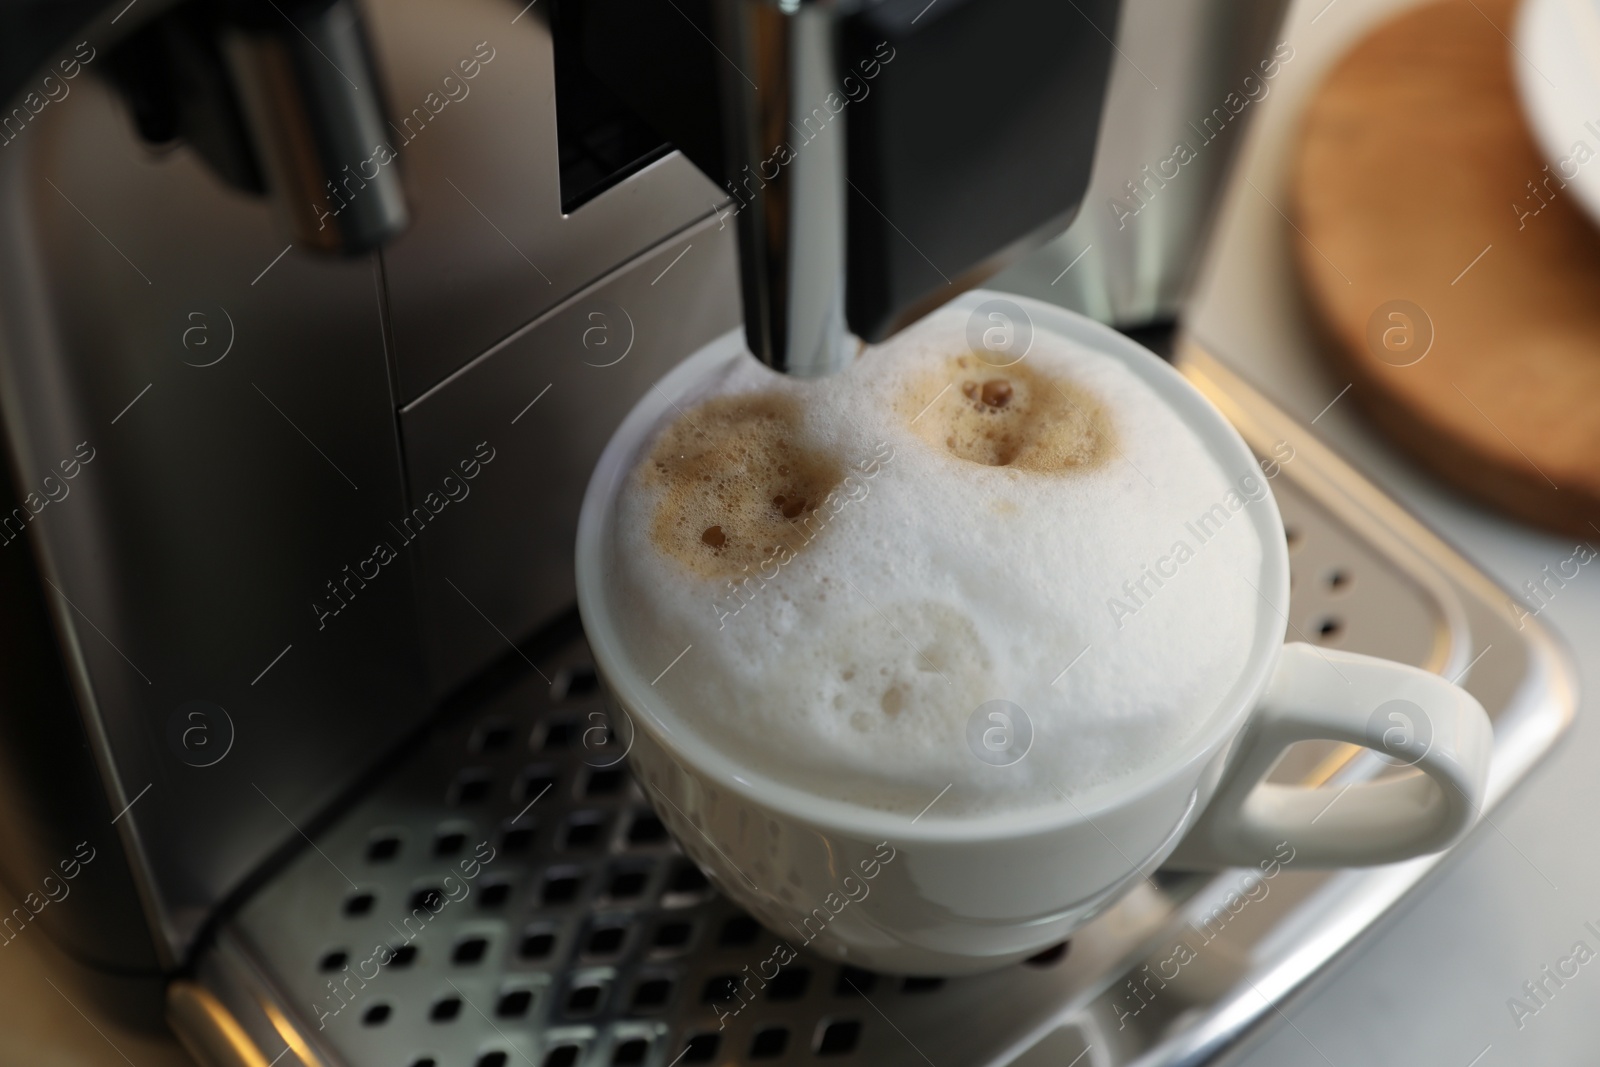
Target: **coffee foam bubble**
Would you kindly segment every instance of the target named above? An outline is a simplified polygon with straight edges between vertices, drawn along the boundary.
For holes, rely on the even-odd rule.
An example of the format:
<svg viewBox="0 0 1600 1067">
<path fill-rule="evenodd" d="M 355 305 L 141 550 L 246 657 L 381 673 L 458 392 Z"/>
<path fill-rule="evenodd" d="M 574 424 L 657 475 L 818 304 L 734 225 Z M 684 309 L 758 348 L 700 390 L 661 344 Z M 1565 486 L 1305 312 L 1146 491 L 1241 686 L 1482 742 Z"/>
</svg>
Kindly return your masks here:
<svg viewBox="0 0 1600 1067">
<path fill-rule="evenodd" d="M 647 679 L 692 647 L 654 686 L 668 724 L 763 774 L 817 794 L 914 815 L 951 784 L 929 819 L 1057 804 L 1169 758 L 1191 739 L 1246 667 L 1260 604 L 1248 580 L 1258 574 L 1264 552 L 1243 500 L 1192 429 L 1119 360 L 1041 331 L 1024 363 L 995 368 L 967 353 L 961 312 L 937 313 L 831 378 L 807 383 L 775 375 L 744 355 L 726 365 L 646 442 L 615 506 L 606 589 L 629 657 Z M 969 748 L 969 719 L 993 699 L 1011 701 L 1030 719 L 1033 739 L 1026 756 L 1004 767 L 984 763 Z M 1192 521 L 1221 503 L 1229 517 L 1196 533 Z M 1191 546 L 1180 565 L 1170 564 L 1178 541 Z"/>
<path fill-rule="evenodd" d="M 786 546 L 794 548 L 818 509 L 844 477 L 840 462 L 828 452 L 800 444 L 802 413 L 799 398 L 779 393 L 753 393 L 711 398 L 670 425 L 661 436 L 641 474 L 641 482 L 661 495 L 650 530 L 655 546 L 704 578 L 736 578 Z"/>
<path fill-rule="evenodd" d="M 1065 375 L 1047 373 L 1021 362 L 999 369 L 969 353 L 938 360 L 915 386 L 902 391 L 896 408 L 924 441 L 962 459 L 987 466 L 1001 466 L 1037 472 L 1058 472 L 1091 467 L 1103 461 L 1111 450 L 1115 430 L 1098 399 Z"/>
</svg>

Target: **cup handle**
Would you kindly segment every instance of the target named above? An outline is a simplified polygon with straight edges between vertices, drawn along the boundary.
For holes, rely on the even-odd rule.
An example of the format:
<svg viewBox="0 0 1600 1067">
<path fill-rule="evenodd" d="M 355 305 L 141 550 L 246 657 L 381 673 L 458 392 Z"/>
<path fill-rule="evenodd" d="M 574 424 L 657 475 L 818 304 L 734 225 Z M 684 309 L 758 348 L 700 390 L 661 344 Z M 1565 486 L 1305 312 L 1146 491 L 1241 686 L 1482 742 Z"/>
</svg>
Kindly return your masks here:
<svg viewBox="0 0 1600 1067">
<path fill-rule="evenodd" d="M 1442 850 L 1471 828 L 1483 804 L 1493 741 L 1492 723 L 1478 701 L 1461 688 L 1430 672 L 1378 658 L 1291 642 L 1284 647 L 1272 679 L 1225 772 L 1216 794 L 1168 862 L 1170 866 L 1203 869 L 1255 865 L 1285 841 L 1295 849 L 1295 867 L 1334 867 L 1384 864 Z M 1418 772 L 1374 782 L 1308 788 L 1262 781 L 1291 742 L 1318 739 L 1352 743 L 1375 750 L 1398 764 L 1414 766 Z"/>
</svg>

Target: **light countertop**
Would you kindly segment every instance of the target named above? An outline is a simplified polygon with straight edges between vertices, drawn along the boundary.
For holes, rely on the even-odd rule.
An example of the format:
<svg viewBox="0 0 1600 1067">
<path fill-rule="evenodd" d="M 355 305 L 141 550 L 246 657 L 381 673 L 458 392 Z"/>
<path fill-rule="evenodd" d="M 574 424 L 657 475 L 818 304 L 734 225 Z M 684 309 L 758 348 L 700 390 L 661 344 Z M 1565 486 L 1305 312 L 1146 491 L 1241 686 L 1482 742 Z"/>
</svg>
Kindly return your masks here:
<svg viewBox="0 0 1600 1067">
<path fill-rule="evenodd" d="M 1506 1002 L 1542 969 L 1569 954 L 1580 939 L 1600 953 L 1600 942 L 1583 925 L 1600 919 L 1600 836 L 1591 813 L 1600 808 L 1600 735 L 1595 728 L 1594 658 L 1585 651 L 1600 647 L 1600 578 L 1579 576 L 1539 616 L 1575 654 L 1580 701 L 1576 722 L 1553 753 L 1421 887 L 1308 989 L 1290 1000 L 1236 1067 L 1482 1067 L 1599 1063 L 1600 966 L 1585 967 L 1519 1028 Z M 1290 242 L 1303 240 L 1277 210 L 1285 204 L 1285 165 L 1301 105 L 1332 61 L 1376 20 L 1411 5 L 1405 0 L 1296 0 L 1282 35 L 1297 49 L 1256 118 L 1239 163 L 1245 181 L 1233 181 L 1191 326 L 1208 347 L 1304 423 L 1317 416 L 1347 384 L 1319 361 L 1296 288 Z M 1316 432 L 1383 488 L 1414 511 L 1504 586 L 1512 588 L 1572 554 L 1573 543 L 1490 515 L 1385 448 L 1351 403 L 1339 402 L 1317 421 Z M 1396 195 L 1426 196 L 1415 188 Z"/>
</svg>

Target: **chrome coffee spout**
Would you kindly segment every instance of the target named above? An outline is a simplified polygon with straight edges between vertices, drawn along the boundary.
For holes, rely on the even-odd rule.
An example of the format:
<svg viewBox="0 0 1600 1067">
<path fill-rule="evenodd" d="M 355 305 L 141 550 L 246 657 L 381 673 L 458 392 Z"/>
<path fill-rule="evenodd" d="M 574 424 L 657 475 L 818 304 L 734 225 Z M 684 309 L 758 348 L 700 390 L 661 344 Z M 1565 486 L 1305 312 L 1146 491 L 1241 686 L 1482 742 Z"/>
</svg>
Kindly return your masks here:
<svg viewBox="0 0 1600 1067">
<path fill-rule="evenodd" d="M 269 196 L 283 233 L 302 247 L 315 252 L 359 255 L 371 252 L 406 229 L 410 215 L 392 143 L 381 80 L 355 0 L 200 0 L 153 11 L 110 49 L 104 66 L 128 103 L 138 129 L 151 144 L 183 141 L 229 185 L 251 194 Z"/>
<path fill-rule="evenodd" d="M 719 7 L 719 36 L 732 59 L 722 78 L 729 182 L 736 204 L 742 290 L 747 341 L 753 354 L 773 368 L 805 379 L 827 376 L 847 365 L 860 347 L 845 325 L 846 114 L 833 114 L 824 103 L 840 84 L 837 16 L 840 5 L 829 0 L 724 0 Z"/>
<path fill-rule="evenodd" d="M 355 255 L 372 251 L 407 229 L 410 215 L 394 151 L 381 87 L 360 14 L 352 0 L 303 0 L 267 5 L 253 0 L 234 0 L 224 6 L 234 23 L 227 37 L 227 56 L 245 108 L 277 212 L 296 242 L 310 250 Z"/>
<path fill-rule="evenodd" d="M 861 341 L 879 342 L 993 274 L 1012 259 L 1068 227 L 1088 185 L 1120 0 L 707 0 L 649 6 L 630 0 L 586 0 L 570 9 L 573 37 L 588 68 L 726 191 L 737 222 L 746 335 L 753 354 L 784 373 L 813 377 L 835 372 L 853 359 Z"/>
</svg>

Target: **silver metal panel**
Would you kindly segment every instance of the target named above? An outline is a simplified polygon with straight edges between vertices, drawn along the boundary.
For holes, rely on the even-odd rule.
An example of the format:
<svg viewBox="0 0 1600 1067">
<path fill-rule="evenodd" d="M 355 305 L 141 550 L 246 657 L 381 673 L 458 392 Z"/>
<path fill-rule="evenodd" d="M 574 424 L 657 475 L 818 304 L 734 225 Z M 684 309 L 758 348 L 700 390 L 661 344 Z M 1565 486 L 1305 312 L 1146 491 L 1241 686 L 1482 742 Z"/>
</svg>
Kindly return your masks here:
<svg viewBox="0 0 1600 1067">
<path fill-rule="evenodd" d="M 1078 216 L 1064 234 L 999 275 L 989 284 L 1066 306 L 1106 322 L 1127 326 L 1174 318 L 1215 217 L 1215 203 L 1246 126 L 1283 65 L 1271 57 L 1288 0 L 1125 0 L 1092 175 Z M 1271 59 L 1274 76 L 1264 76 L 1261 61 Z"/>
<path fill-rule="evenodd" d="M 643 797 L 626 776 L 606 776 L 617 746 L 593 744 L 600 706 L 582 645 L 574 639 L 534 658 L 521 683 L 446 723 L 372 793 L 242 909 L 222 932 L 225 950 L 201 962 L 220 997 L 249 984 L 252 998 L 229 1001 L 244 1020 L 275 1010 L 287 1022 L 262 1044 L 263 1059 L 369 1067 L 743 1063 L 1014 1064 L 1035 1067 L 1203 1064 L 1226 1052 L 1370 928 L 1444 856 L 1366 870 L 1249 872 L 1196 875 L 1159 873 L 1079 933 L 1065 953 L 983 976 L 941 982 L 853 972 L 805 955 L 738 999 L 722 995 L 717 979 L 761 973 L 781 935 L 757 929 L 703 885 L 673 845 L 658 837 Z M 1291 622 L 1314 641 L 1395 657 L 1459 677 L 1495 718 L 1491 808 L 1547 752 L 1570 720 L 1573 695 L 1566 661 L 1536 622 L 1519 630 L 1491 581 L 1199 349 L 1186 348 L 1182 364 L 1263 456 L 1285 441 L 1294 451 L 1273 485 L 1288 528 L 1295 532 Z M 1279 777 L 1338 782 L 1394 772 L 1352 750 L 1322 750 Z M 436 888 L 451 901 L 431 905 L 417 895 Z M 367 962 L 404 947 L 413 951 L 388 963 Z M 1170 971 L 1180 941 L 1193 957 Z M 464 869 L 482 841 L 486 863 Z"/>
<path fill-rule="evenodd" d="M 401 402 L 411 401 L 471 359 L 597 278 L 712 210 L 727 197 L 678 153 L 665 157 L 566 216 L 561 212 L 551 40 L 543 9 L 512 0 L 464 0 L 446 5 L 417 0 L 387 0 L 370 6 L 370 26 L 396 125 L 393 147 L 403 168 L 415 218 L 411 230 L 382 253 L 393 316 Z M 481 42 L 493 56 L 470 81 L 461 79 L 460 62 L 473 60 Z"/>
<path fill-rule="evenodd" d="M 269 224 L 266 204 L 227 190 L 186 149 L 149 153 L 91 66 L 0 155 L 0 389 L 9 444 L 23 491 L 53 497 L 28 524 L 114 814 L 133 806 L 96 834 L 121 834 L 143 881 L 143 904 L 170 960 L 177 957 L 220 898 L 367 765 L 424 713 L 406 563 L 386 568 L 323 630 L 312 609 L 328 582 L 369 556 L 404 499 L 374 260 L 318 261 L 286 249 Z M 208 702 L 198 719 L 180 710 L 192 701 Z M 67 479 L 61 465 L 93 454 Z M 0 551 L 28 551 L 20 539 Z"/>
<path fill-rule="evenodd" d="M 434 691 L 445 692 L 507 649 L 507 639 L 519 637 L 568 608 L 575 595 L 571 562 L 578 511 L 590 474 L 609 436 L 638 398 L 684 356 L 740 324 L 733 224 L 711 216 L 550 311 L 403 410 L 401 417 L 412 505 L 446 498 L 448 477 L 462 500 L 447 503 L 416 541 L 421 625 Z M 459 465 L 472 457 L 482 441 L 496 457 L 468 482 Z"/>
</svg>

